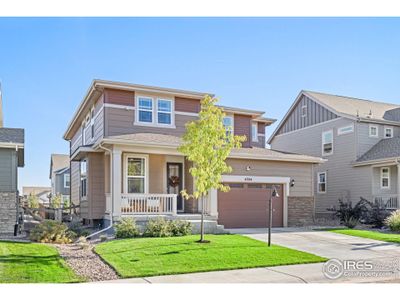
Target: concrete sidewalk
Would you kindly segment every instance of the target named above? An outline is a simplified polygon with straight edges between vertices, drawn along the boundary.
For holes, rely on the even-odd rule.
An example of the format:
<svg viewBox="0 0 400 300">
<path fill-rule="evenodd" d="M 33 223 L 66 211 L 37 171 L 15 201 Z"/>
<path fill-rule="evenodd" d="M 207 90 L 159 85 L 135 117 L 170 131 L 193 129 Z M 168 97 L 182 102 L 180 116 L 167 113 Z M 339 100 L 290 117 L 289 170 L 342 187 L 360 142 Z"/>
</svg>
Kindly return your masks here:
<svg viewBox="0 0 400 300">
<path fill-rule="evenodd" d="M 308 264 L 235 270 L 184 274 L 127 279 L 123 279 L 107 282 L 114 283 L 118 282 L 123 283 L 334 283 L 347 282 L 351 283 L 372 282 L 396 282 L 400 283 L 399 272 L 395 275 L 391 274 L 386 276 L 378 277 L 343 277 L 334 280 L 326 278 L 322 271 L 324 263 L 318 263 L 316 264 Z M 378 264 L 390 263 L 395 259 L 400 259 L 400 245 L 322 231 L 307 230 L 296 228 L 284 228 L 280 229 L 274 229 L 272 243 L 311 253 L 328 258 L 335 258 L 341 260 L 348 260 L 352 259 L 363 260 L 367 260 Z M 261 241 L 267 241 L 266 229 L 238 229 L 230 231 L 233 233 L 242 234 Z"/>
</svg>

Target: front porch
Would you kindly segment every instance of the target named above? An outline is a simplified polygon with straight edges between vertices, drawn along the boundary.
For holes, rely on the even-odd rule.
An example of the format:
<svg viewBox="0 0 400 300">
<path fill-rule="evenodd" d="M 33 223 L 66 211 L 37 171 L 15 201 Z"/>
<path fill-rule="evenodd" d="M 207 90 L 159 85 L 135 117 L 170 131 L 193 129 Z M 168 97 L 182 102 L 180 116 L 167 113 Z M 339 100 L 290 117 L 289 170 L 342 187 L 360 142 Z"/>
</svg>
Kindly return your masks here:
<svg viewBox="0 0 400 300">
<path fill-rule="evenodd" d="M 372 166 L 372 194 L 374 203 L 379 205 L 379 207 L 390 210 L 400 209 L 400 176 L 398 176 L 400 168 L 399 164 L 388 164 L 386 165 L 378 165 Z"/>
</svg>

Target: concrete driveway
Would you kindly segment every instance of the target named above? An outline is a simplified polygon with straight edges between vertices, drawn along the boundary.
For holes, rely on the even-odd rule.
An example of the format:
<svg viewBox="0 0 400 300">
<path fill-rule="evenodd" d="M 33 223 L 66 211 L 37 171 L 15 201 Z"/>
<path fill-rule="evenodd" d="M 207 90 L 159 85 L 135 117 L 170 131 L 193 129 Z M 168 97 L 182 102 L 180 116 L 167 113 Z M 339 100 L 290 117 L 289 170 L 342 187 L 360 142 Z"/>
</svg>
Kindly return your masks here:
<svg viewBox="0 0 400 300">
<path fill-rule="evenodd" d="M 324 264 L 319 263 L 315 264 L 308 264 L 235 270 L 160 276 L 142 278 L 124 279 L 107 282 L 114 283 L 225 283 L 300 283 L 369 282 L 400 282 L 399 273 L 397 275 L 389 274 L 385 274 L 378 277 L 364 277 L 360 276 L 352 277 L 347 277 L 343 276 L 337 279 L 328 279 L 322 272 Z M 311 253 L 328 258 L 335 258 L 341 260 L 349 260 L 354 259 L 371 261 L 375 263 L 388 264 L 393 264 L 393 260 L 400 260 L 400 245 L 337 234 L 329 232 L 308 230 L 296 228 L 273 229 L 272 243 Z M 262 241 L 267 241 L 267 229 L 231 229 L 231 233 L 241 234 Z"/>
</svg>

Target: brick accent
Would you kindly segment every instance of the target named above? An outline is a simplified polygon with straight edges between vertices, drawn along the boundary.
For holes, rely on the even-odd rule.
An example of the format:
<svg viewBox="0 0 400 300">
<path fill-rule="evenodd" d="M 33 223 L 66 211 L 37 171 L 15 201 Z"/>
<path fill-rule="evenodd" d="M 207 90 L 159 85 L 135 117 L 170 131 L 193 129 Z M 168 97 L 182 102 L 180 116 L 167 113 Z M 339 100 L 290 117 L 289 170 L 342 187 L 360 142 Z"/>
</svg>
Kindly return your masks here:
<svg viewBox="0 0 400 300">
<path fill-rule="evenodd" d="M 16 220 L 17 211 L 16 198 L 17 196 L 16 192 L 0 192 L 0 232 L 1 234 L 8 233 L 13 233 L 14 231 L 14 227 Z"/>
<path fill-rule="evenodd" d="M 288 226 L 300 226 L 309 225 L 314 223 L 314 197 L 288 197 Z"/>
</svg>

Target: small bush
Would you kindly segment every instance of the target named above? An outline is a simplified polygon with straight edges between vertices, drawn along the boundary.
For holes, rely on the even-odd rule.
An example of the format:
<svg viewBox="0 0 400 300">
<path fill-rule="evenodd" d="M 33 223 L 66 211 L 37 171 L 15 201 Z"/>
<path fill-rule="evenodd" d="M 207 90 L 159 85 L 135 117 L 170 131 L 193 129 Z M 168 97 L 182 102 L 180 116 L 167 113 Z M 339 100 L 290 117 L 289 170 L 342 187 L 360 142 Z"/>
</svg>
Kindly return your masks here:
<svg viewBox="0 0 400 300">
<path fill-rule="evenodd" d="M 85 237 L 89 235 L 90 233 L 90 231 L 84 227 L 80 221 L 73 221 L 68 224 L 69 230 L 74 232 L 77 236 L 83 236 Z"/>
<path fill-rule="evenodd" d="M 385 224 L 390 228 L 390 230 L 398 232 L 400 231 L 400 210 L 399 210 L 392 212 L 390 216 L 385 220 Z"/>
<path fill-rule="evenodd" d="M 146 227 L 144 235 L 150 237 L 168 237 L 172 236 L 171 225 L 170 227 L 170 222 L 162 218 L 158 218 L 153 220 L 149 220 Z"/>
<path fill-rule="evenodd" d="M 359 222 L 359 220 L 354 217 L 350 216 L 349 218 L 344 220 L 343 223 L 343 225 L 351 229 L 356 227 Z"/>
<path fill-rule="evenodd" d="M 51 243 L 66 244 L 71 243 L 74 238 L 76 238 L 76 234 L 68 229 L 68 227 L 63 223 L 52 220 L 46 220 L 33 228 L 30 233 L 30 238 L 32 241 L 44 243 Z"/>
<path fill-rule="evenodd" d="M 100 242 L 104 242 L 107 241 L 108 237 L 107 239 L 107 235 L 101 235 L 99 236 Z"/>
<path fill-rule="evenodd" d="M 115 234 L 117 238 L 130 238 L 135 237 L 139 235 L 139 231 L 133 218 L 122 218 L 120 222 L 114 225 L 115 229 Z"/>
<path fill-rule="evenodd" d="M 181 236 L 190 235 L 192 232 L 192 225 L 190 222 L 181 220 L 175 220 L 170 222 L 170 226 L 171 230 L 173 236 Z"/>
<path fill-rule="evenodd" d="M 81 236 L 81 238 L 80 236 L 77 242 L 76 242 L 78 246 L 85 250 L 89 248 L 90 244 L 89 243 L 85 237 Z"/>
</svg>

